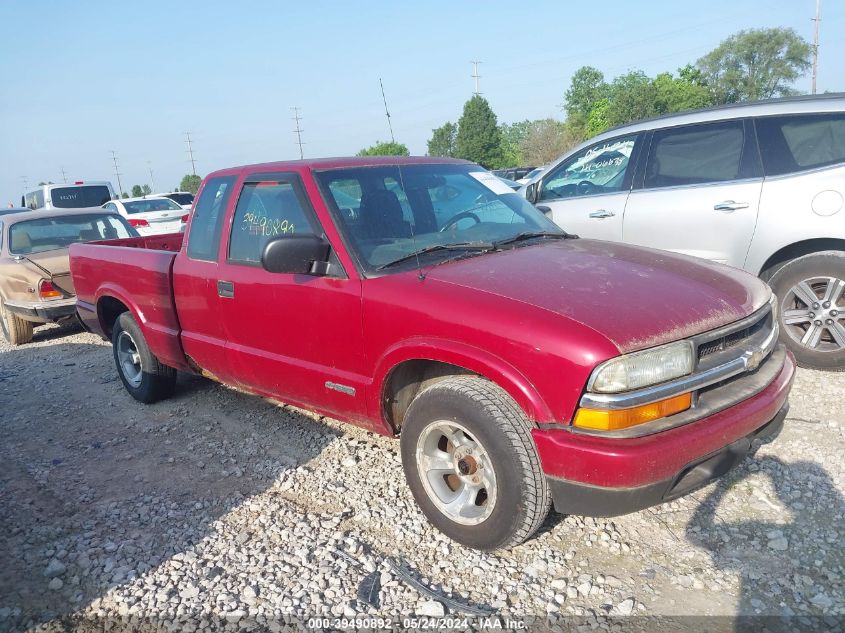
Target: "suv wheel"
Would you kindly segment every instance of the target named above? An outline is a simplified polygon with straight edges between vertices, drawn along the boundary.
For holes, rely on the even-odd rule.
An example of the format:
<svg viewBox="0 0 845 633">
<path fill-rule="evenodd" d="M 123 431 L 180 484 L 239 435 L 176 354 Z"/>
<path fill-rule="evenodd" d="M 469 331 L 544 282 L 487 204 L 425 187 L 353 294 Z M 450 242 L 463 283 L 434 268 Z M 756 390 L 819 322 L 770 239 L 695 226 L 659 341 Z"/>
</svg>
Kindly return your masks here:
<svg viewBox="0 0 845 633">
<path fill-rule="evenodd" d="M 0 299 L 0 328 L 5 339 L 12 345 L 19 345 L 31 342 L 33 337 L 33 323 L 22 319 L 5 308 L 2 299 Z"/>
<path fill-rule="evenodd" d="M 459 376 L 445 379 L 423 390 L 412 402 L 405 417 L 400 437 L 403 467 L 410 488 L 417 503 L 432 524 L 455 541 L 477 549 L 490 550 L 509 547 L 521 543 L 534 533 L 549 513 L 550 495 L 531 436 L 531 424 L 517 404 L 499 387 L 484 379 L 471 376 Z"/>
<path fill-rule="evenodd" d="M 781 339 L 793 353 L 801 366 L 815 369 L 841 371 L 845 370 L 845 254 L 838 251 L 825 251 L 804 256 L 788 262 L 775 272 L 769 282 L 779 299 L 780 311 Z"/>
<path fill-rule="evenodd" d="M 135 399 L 145 403 L 152 403 L 170 397 L 174 392 L 177 374 L 175 369 L 162 364 L 149 348 L 137 323 L 129 312 L 124 312 L 118 318 L 114 326 L 112 338 L 114 359 L 120 377 L 126 389 Z"/>
</svg>

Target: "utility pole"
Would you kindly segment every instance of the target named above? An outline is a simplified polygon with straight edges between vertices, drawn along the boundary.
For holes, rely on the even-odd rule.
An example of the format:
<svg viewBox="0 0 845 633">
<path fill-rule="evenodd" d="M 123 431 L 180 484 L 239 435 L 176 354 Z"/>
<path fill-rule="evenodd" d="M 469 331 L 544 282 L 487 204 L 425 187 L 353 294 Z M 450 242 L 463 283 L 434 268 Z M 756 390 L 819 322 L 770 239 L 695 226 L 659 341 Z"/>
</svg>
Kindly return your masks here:
<svg viewBox="0 0 845 633">
<path fill-rule="evenodd" d="M 479 88 L 479 80 L 481 76 L 478 73 L 478 65 L 482 63 L 481 61 L 472 61 L 473 67 L 473 72 L 472 76 L 475 81 L 475 88 L 474 95 L 477 96 L 481 95 Z"/>
<path fill-rule="evenodd" d="M 122 197 L 123 191 L 122 186 L 120 178 L 121 174 L 118 169 L 118 165 L 115 151 L 111 150 L 113 160 L 115 169 L 115 173 L 118 183 L 119 192 L 118 195 Z"/>
<path fill-rule="evenodd" d="M 391 116 L 388 110 L 385 94 L 383 86 L 382 80 L 380 77 L 379 80 L 384 104 L 385 108 L 385 112 L 387 119 L 389 127 L 391 138 L 391 142 L 395 143 L 395 140 L 392 128 L 392 125 L 390 117 Z"/>
<path fill-rule="evenodd" d="M 815 16 L 812 20 L 814 24 L 813 62 L 812 69 L 812 94 L 816 94 L 817 91 L 816 86 L 817 79 L 818 59 L 819 38 L 820 16 L 820 0 L 816 0 L 816 9 Z"/>
<path fill-rule="evenodd" d="M 303 143 L 301 139 L 301 132 L 303 131 L 300 127 L 299 107 L 291 107 L 291 110 L 293 110 L 294 114 L 293 120 L 295 121 L 296 127 L 294 131 L 297 136 L 297 143 L 299 147 L 300 159 L 303 159 L 304 156 L 303 151 Z"/>
<path fill-rule="evenodd" d="M 66 173 L 64 167 L 61 167 L 61 170 L 63 181 L 66 185 L 67 184 L 67 180 Z"/>
<path fill-rule="evenodd" d="M 190 161 L 192 164 L 192 172 L 195 177 L 196 175 L 195 160 L 192 149 L 192 143 L 190 135 L 190 132 L 186 132 L 186 141 L 188 148 L 188 152 L 190 157 Z"/>
<path fill-rule="evenodd" d="M 154 182 L 154 180 L 153 171 L 151 165 L 151 161 L 147 161 L 148 165 L 148 168 L 150 176 L 150 185 L 152 189 L 153 193 L 154 191 L 155 193 L 156 189 Z"/>
<path fill-rule="evenodd" d="M 24 193 L 26 193 L 28 189 L 28 184 L 27 177 L 25 176 L 21 176 L 22 183 L 23 185 Z"/>
</svg>

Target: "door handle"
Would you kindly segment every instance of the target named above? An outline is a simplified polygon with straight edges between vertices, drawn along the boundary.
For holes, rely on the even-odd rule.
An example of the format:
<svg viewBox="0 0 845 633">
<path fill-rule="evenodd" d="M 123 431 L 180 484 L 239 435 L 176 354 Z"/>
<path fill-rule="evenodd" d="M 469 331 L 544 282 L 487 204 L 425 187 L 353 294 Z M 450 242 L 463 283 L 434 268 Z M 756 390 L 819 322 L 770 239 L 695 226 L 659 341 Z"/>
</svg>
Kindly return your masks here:
<svg viewBox="0 0 845 633">
<path fill-rule="evenodd" d="M 589 214 L 589 218 L 607 218 L 615 216 L 615 213 L 603 209 L 599 209 Z"/>
<path fill-rule="evenodd" d="M 713 208 L 718 211 L 723 211 L 727 212 L 750 207 L 748 203 L 740 202 L 736 202 L 732 200 L 727 200 L 720 203 L 715 204 Z"/>
<path fill-rule="evenodd" d="M 217 289 L 219 297 L 228 298 L 234 298 L 234 283 L 229 281 L 217 280 Z"/>
</svg>

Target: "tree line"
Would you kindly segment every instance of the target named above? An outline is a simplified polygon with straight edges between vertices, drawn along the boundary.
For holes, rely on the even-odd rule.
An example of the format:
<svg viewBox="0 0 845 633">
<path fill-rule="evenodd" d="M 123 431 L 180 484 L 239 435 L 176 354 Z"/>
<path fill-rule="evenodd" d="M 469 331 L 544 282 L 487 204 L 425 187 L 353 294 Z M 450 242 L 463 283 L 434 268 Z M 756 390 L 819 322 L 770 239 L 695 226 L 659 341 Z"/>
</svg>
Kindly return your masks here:
<svg viewBox="0 0 845 633">
<path fill-rule="evenodd" d="M 640 70 L 631 70 L 608 81 L 600 70 L 585 65 L 575 72 L 564 94 L 563 122 L 551 118 L 499 124 L 496 116 L 486 99 L 476 94 L 465 103 L 462 114 L 457 123 L 447 122 L 433 130 L 427 145 L 427 155 L 454 157 L 470 160 L 490 169 L 527 165 L 537 166 L 548 163 L 579 143 L 612 127 L 649 117 L 724 104 L 799 94 L 792 84 L 809 70 L 812 46 L 791 28 L 767 28 L 741 31 L 729 37 L 701 58 L 678 69 L 676 73 L 666 72 L 650 77 Z M 408 155 L 408 148 L 400 143 L 378 143 L 361 151 L 358 155 Z"/>
</svg>

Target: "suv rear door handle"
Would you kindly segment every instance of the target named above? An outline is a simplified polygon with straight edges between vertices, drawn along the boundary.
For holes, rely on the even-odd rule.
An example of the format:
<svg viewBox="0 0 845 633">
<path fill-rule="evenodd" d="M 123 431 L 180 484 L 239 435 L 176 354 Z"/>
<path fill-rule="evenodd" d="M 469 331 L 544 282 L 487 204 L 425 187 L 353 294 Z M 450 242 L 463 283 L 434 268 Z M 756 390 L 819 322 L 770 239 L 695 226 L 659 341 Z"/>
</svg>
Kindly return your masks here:
<svg viewBox="0 0 845 633">
<path fill-rule="evenodd" d="M 217 289 L 219 297 L 228 298 L 234 298 L 234 283 L 229 281 L 217 280 Z"/>
<path fill-rule="evenodd" d="M 713 208 L 718 211 L 732 211 L 749 207 L 749 203 L 740 202 L 736 202 L 732 200 L 727 200 L 720 203 L 715 204 Z"/>
<path fill-rule="evenodd" d="M 589 213 L 589 218 L 607 218 L 615 216 L 615 213 L 602 209 Z"/>
</svg>

